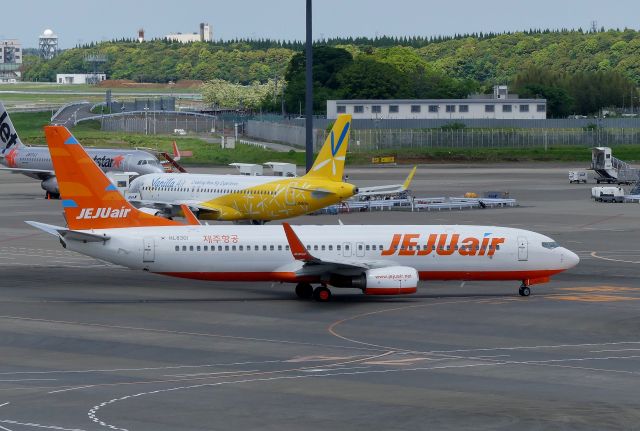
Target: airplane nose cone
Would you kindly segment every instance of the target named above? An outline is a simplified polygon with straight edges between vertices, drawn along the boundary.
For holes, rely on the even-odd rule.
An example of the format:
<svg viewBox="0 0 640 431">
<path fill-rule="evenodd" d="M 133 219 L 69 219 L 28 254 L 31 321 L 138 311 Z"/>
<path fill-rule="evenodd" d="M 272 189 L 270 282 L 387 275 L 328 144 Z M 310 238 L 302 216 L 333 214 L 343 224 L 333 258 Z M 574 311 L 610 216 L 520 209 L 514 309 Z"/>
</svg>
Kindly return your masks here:
<svg viewBox="0 0 640 431">
<path fill-rule="evenodd" d="M 565 249 L 564 249 L 562 253 L 562 260 L 563 266 L 567 269 L 571 268 L 575 266 L 579 263 L 580 259 L 575 253 L 569 250 Z"/>
</svg>

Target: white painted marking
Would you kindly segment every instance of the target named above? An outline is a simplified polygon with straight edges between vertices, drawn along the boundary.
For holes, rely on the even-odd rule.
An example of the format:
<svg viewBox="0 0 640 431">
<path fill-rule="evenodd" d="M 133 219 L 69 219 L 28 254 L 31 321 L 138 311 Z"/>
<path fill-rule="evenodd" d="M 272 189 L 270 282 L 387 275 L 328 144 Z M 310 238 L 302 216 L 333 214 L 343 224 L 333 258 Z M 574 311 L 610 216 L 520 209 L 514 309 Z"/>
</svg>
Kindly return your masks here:
<svg viewBox="0 0 640 431">
<path fill-rule="evenodd" d="M 4 380 L 0 380 L 0 383 L 5 382 L 17 382 L 36 381 L 55 381 L 59 379 L 41 378 L 31 378 L 29 379 L 18 379 Z"/>
<path fill-rule="evenodd" d="M 162 375 L 165 377 L 185 377 L 208 376 L 223 375 L 228 374 L 245 373 L 258 372 L 262 370 L 244 370 L 232 371 L 220 372 L 204 373 L 186 374 Z"/>
<path fill-rule="evenodd" d="M 640 344 L 640 341 L 623 341 L 621 342 L 589 343 L 577 344 L 544 345 L 534 346 L 523 346 L 507 347 L 485 348 L 468 349 L 446 350 L 436 350 L 424 352 L 418 352 L 421 353 L 454 353 L 463 352 L 486 351 L 515 350 L 525 350 L 548 349 L 566 348 L 583 347 L 590 347 L 614 345 L 636 344 Z"/>
<path fill-rule="evenodd" d="M 51 371 L 27 371 L 5 372 L 0 372 L 0 375 L 33 374 L 55 374 L 78 373 L 105 373 L 128 371 L 144 371 L 165 370 L 174 369 L 197 368 L 201 368 L 219 366 L 231 366 L 238 365 L 261 364 L 289 362 L 285 360 L 270 360 L 268 361 L 253 361 L 229 363 L 206 364 L 196 365 L 182 365 L 159 367 L 124 368 L 108 369 L 69 370 Z"/>
<path fill-rule="evenodd" d="M 56 390 L 48 392 L 48 394 L 52 394 L 59 393 L 76 390 L 90 388 L 96 386 L 94 385 L 86 385 L 84 386 L 70 387 L 63 389 Z"/>
<path fill-rule="evenodd" d="M 423 367 L 407 369 L 367 370 L 335 373 L 331 372 L 324 374 L 306 374 L 290 376 L 282 376 L 250 379 L 202 384 L 169 388 L 134 394 L 112 399 L 102 403 L 102 407 L 118 402 L 142 396 L 196 388 L 211 387 L 240 384 L 244 383 L 265 382 L 284 380 L 293 380 L 311 378 L 329 377 L 349 375 L 372 374 L 383 374 L 397 372 L 443 369 L 454 368 L 466 368 L 509 364 L 505 362 L 502 363 L 496 362 L 494 363 L 485 363 L 458 365 L 452 365 L 428 367 Z M 94 405 L 88 412 L 89 419 L 95 422 L 101 422 L 97 416 L 97 412 L 101 409 L 101 405 Z M 129 431 L 125 428 L 120 428 L 113 425 L 105 425 L 111 429 L 119 431 Z"/>
<path fill-rule="evenodd" d="M 486 359 L 502 357 L 511 357 L 511 355 L 507 355 L 506 354 L 502 355 L 487 355 L 477 356 L 473 356 L 472 359 Z"/>
<path fill-rule="evenodd" d="M 633 351 L 640 351 L 640 349 L 618 349 L 616 350 L 599 350 L 589 351 L 589 353 L 603 353 L 614 352 Z"/>
<path fill-rule="evenodd" d="M 3 407 L 9 404 L 10 404 L 10 402 L 6 402 L 2 404 L 0 404 L 0 407 Z"/>
<path fill-rule="evenodd" d="M 592 257 L 603 260 L 623 263 L 640 264 L 640 261 L 632 261 L 620 259 L 608 258 L 602 256 L 598 256 L 596 252 L 592 252 L 591 255 Z"/>
<path fill-rule="evenodd" d="M 0 430 L 7 431 L 14 431 L 10 429 L 2 426 L 0 424 Z"/>
<path fill-rule="evenodd" d="M 61 431 L 86 431 L 81 429 L 75 428 L 66 428 L 58 426 L 46 425 L 39 424 L 35 423 L 30 423 L 20 422 L 12 420 L 0 420 L 0 423 L 19 425 L 34 427 L 40 428 L 51 429 Z"/>
</svg>

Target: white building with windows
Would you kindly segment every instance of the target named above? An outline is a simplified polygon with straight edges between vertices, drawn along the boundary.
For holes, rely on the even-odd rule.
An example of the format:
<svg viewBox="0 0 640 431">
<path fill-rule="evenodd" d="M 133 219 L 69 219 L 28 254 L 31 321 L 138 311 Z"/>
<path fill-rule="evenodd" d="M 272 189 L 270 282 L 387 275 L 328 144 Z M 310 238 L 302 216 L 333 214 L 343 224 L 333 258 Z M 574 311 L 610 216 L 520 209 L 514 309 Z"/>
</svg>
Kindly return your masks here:
<svg viewBox="0 0 640 431">
<path fill-rule="evenodd" d="M 95 83 L 100 82 L 106 80 L 106 74 L 102 73 L 83 73 L 79 74 L 56 74 L 56 82 L 59 84 L 80 84 Z"/>
<path fill-rule="evenodd" d="M 171 33 L 166 35 L 165 39 L 181 43 L 202 42 L 211 42 L 213 39 L 213 33 L 212 26 L 207 23 L 200 23 L 199 32 L 189 33 Z"/>
<path fill-rule="evenodd" d="M 340 114 L 350 113 L 353 119 L 431 119 L 448 120 L 471 119 L 546 119 L 547 106 L 546 99 L 521 99 L 516 95 L 509 95 L 506 86 L 495 86 L 493 95 L 474 95 L 466 99 L 418 99 L 396 100 L 327 100 L 327 119 L 335 119 Z"/>
<path fill-rule="evenodd" d="M 0 40 L 0 83 L 14 83 L 20 80 L 21 74 L 20 69 L 22 65 L 22 51 L 20 42 L 14 38 L 9 40 Z"/>
</svg>

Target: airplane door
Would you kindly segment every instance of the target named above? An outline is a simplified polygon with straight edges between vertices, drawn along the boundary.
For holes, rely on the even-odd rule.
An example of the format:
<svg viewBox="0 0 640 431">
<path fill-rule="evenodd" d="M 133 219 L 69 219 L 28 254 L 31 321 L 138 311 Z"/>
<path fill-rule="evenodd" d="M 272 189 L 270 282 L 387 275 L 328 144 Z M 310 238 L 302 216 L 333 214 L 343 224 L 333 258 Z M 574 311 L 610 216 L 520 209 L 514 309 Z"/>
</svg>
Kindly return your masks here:
<svg viewBox="0 0 640 431">
<path fill-rule="evenodd" d="M 295 189 L 294 189 L 290 186 L 288 186 L 285 190 L 285 201 L 287 205 L 295 205 L 296 201 L 295 196 Z"/>
<path fill-rule="evenodd" d="M 144 237 L 143 240 L 143 262 L 154 262 L 155 258 L 155 243 L 153 237 Z"/>
<path fill-rule="evenodd" d="M 359 242 L 360 243 L 356 243 L 356 256 L 359 257 L 363 257 L 365 253 L 364 246 L 364 244 Z"/>
<path fill-rule="evenodd" d="M 526 237 L 518 237 L 518 260 L 521 261 L 527 261 L 528 259 L 528 242 Z"/>
<path fill-rule="evenodd" d="M 343 256 L 346 257 L 350 257 L 352 256 L 351 243 L 349 243 L 345 242 L 344 244 L 343 242 Z"/>
</svg>

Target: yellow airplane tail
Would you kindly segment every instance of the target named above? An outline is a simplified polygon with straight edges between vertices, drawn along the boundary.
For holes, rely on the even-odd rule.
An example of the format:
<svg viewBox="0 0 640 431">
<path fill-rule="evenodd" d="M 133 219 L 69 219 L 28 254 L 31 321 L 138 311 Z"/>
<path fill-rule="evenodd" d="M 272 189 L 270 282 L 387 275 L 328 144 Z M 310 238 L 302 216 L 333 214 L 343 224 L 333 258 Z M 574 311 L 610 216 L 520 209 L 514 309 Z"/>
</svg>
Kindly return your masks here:
<svg viewBox="0 0 640 431">
<path fill-rule="evenodd" d="M 351 122 L 351 115 L 340 115 L 336 120 L 331 131 L 319 153 L 311 169 L 305 176 L 310 177 L 335 181 L 342 181 L 344 170 L 345 159 L 349 141 Z"/>
</svg>

